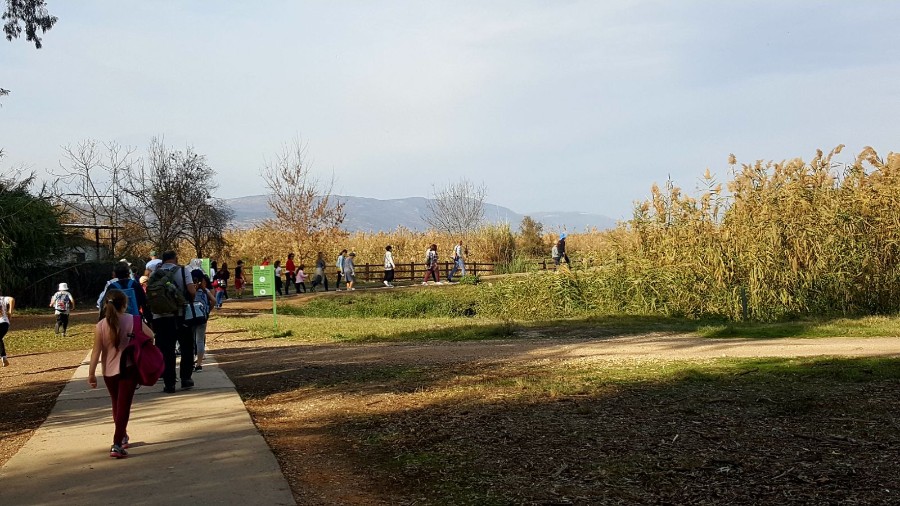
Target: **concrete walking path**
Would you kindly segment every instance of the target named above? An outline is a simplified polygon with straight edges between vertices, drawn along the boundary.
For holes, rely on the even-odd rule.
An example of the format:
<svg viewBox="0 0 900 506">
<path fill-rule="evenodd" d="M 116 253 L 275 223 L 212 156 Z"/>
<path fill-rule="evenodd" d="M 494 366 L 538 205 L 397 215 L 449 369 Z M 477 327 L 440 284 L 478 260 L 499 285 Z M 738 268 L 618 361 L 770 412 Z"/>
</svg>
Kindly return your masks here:
<svg viewBox="0 0 900 506">
<path fill-rule="evenodd" d="M 141 504 L 165 505 L 206 504 L 239 504 L 294 505 L 295 500 L 275 458 L 252 422 L 231 381 L 209 355 L 202 372 L 194 373 L 195 386 L 193 390 L 162 394 L 162 381 L 152 387 L 141 387 L 136 393 L 128 429 L 132 445 L 127 459 L 112 459 L 108 455 L 114 429 L 109 398 L 101 377 L 97 389 L 92 390 L 87 383 L 87 359 L 77 370 L 59 397 L 49 417 L 21 450 L 0 469 L 0 504 L 58 505 Z"/>
</svg>

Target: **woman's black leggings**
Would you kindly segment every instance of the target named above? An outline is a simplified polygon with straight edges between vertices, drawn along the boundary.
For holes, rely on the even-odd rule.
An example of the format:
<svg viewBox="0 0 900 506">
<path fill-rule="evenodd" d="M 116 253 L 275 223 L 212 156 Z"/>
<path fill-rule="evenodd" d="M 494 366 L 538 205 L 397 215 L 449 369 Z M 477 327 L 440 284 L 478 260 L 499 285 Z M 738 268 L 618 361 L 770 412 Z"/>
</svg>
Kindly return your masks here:
<svg viewBox="0 0 900 506">
<path fill-rule="evenodd" d="M 0 356 L 4 357 L 7 355 L 6 352 L 5 345 L 3 340 L 8 331 L 10 326 L 8 322 L 0 323 Z"/>
</svg>

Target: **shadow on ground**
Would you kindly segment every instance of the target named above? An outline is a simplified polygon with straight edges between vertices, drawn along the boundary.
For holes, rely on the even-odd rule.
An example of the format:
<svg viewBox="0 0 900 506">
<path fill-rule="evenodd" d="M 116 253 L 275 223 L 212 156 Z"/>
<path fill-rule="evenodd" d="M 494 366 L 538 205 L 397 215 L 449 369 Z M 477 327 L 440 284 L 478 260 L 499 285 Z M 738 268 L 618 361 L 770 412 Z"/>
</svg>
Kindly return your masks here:
<svg viewBox="0 0 900 506">
<path fill-rule="evenodd" d="M 362 496 L 373 502 L 440 504 L 794 503 L 891 503 L 900 500 L 895 484 L 900 478 L 900 438 L 896 430 L 900 408 L 900 360 L 893 358 L 831 358 L 735 360 L 711 364 L 682 364 L 649 372 L 629 363 L 564 366 L 549 353 L 536 362 L 513 364 L 467 356 L 451 361 L 384 360 L 384 354 L 398 352 L 393 345 L 330 361 L 317 359 L 312 346 L 238 347 L 216 352 L 289 477 L 296 494 L 329 496 L 321 475 L 323 469 L 333 470 L 330 479 L 356 482 Z M 352 478 L 367 472 L 374 477 L 364 483 Z"/>
</svg>

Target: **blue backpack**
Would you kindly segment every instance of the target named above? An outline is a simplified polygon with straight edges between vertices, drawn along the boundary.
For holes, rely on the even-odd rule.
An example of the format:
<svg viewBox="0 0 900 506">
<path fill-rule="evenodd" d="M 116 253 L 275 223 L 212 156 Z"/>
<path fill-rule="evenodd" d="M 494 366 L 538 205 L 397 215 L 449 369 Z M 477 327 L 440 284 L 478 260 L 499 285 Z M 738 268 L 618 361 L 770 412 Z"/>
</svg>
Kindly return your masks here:
<svg viewBox="0 0 900 506">
<path fill-rule="evenodd" d="M 140 314 L 134 287 L 135 282 L 133 279 L 129 279 L 126 287 L 122 287 L 118 279 L 109 286 L 123 292 L 128 297 L 128 303 L 126 309 L 126 313 L 137 316 L 141 315 Z"/>
</svg>

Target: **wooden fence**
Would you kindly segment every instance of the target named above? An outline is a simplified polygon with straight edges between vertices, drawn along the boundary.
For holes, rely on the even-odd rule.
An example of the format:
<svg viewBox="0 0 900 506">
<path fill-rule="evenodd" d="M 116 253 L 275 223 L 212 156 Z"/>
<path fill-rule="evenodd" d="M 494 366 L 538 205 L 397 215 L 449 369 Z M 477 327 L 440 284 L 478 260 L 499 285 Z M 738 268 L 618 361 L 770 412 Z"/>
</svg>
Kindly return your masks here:
<svg viewBox="0 0 900 506">
<path fill-rule="evenodd" d="M 394 271 L 395 280 L 402 280 L 419 281 L 423 279 L 426 272 L 428 269 L 425 263 L 396 263 Z M 356 276 L 359 281 L 380 281 L 383 279 L 384 269 L 382 264 L 357 264 L 355 267 Z M 493 274 L 495 266 L 493 263 L 477 262 L 465 262 L 466 274 L 479 275 Z M 444 262 L 438 262 L 438 269 L 441 279 L 445 278 L 454 265 L 453 261 L 446 261 Z M 332 277 L 337 273 L 329 273 Z M 458 277 L 462 273 L 457 273 Z"/>
<path fill-rule="evenodd" d="M 425 263 L 396 263 L 394 271 L 396 281 L 421 281 L 424 277 L 427 267 Z M 356 277 L 358 281 L 373 282 L 380 282 L 383 278 L 384 271 L 383 264 L 367 264 L 355 264 Z M 496 264 L 488 262 L 465 262 L 466 274 L 473 275 L 489 275 L 495 273 Z M 529 262 L 529 266 L 533 266 L 539 270 L 553 270 L 555 266 L 552 259 L 543 259 L 539 261 Z M 454 265 L 453 261 L 438 262 L 438 272 L 442 280 L 446 279 L 447 275 Z M 337 273 L 335 268 L 331 267 L 325 270 L 330 283 L 334 282 Z M 314 269 L 306 270 L 308 276 L 307 283 L 311 283 L 315 276 Z M 246 285 L 246 289 L 252 288 L 252 280 L 248 275 Z M 462 274 L 460 272 L 456 274 L 457 278 Z"/>
</svg>

